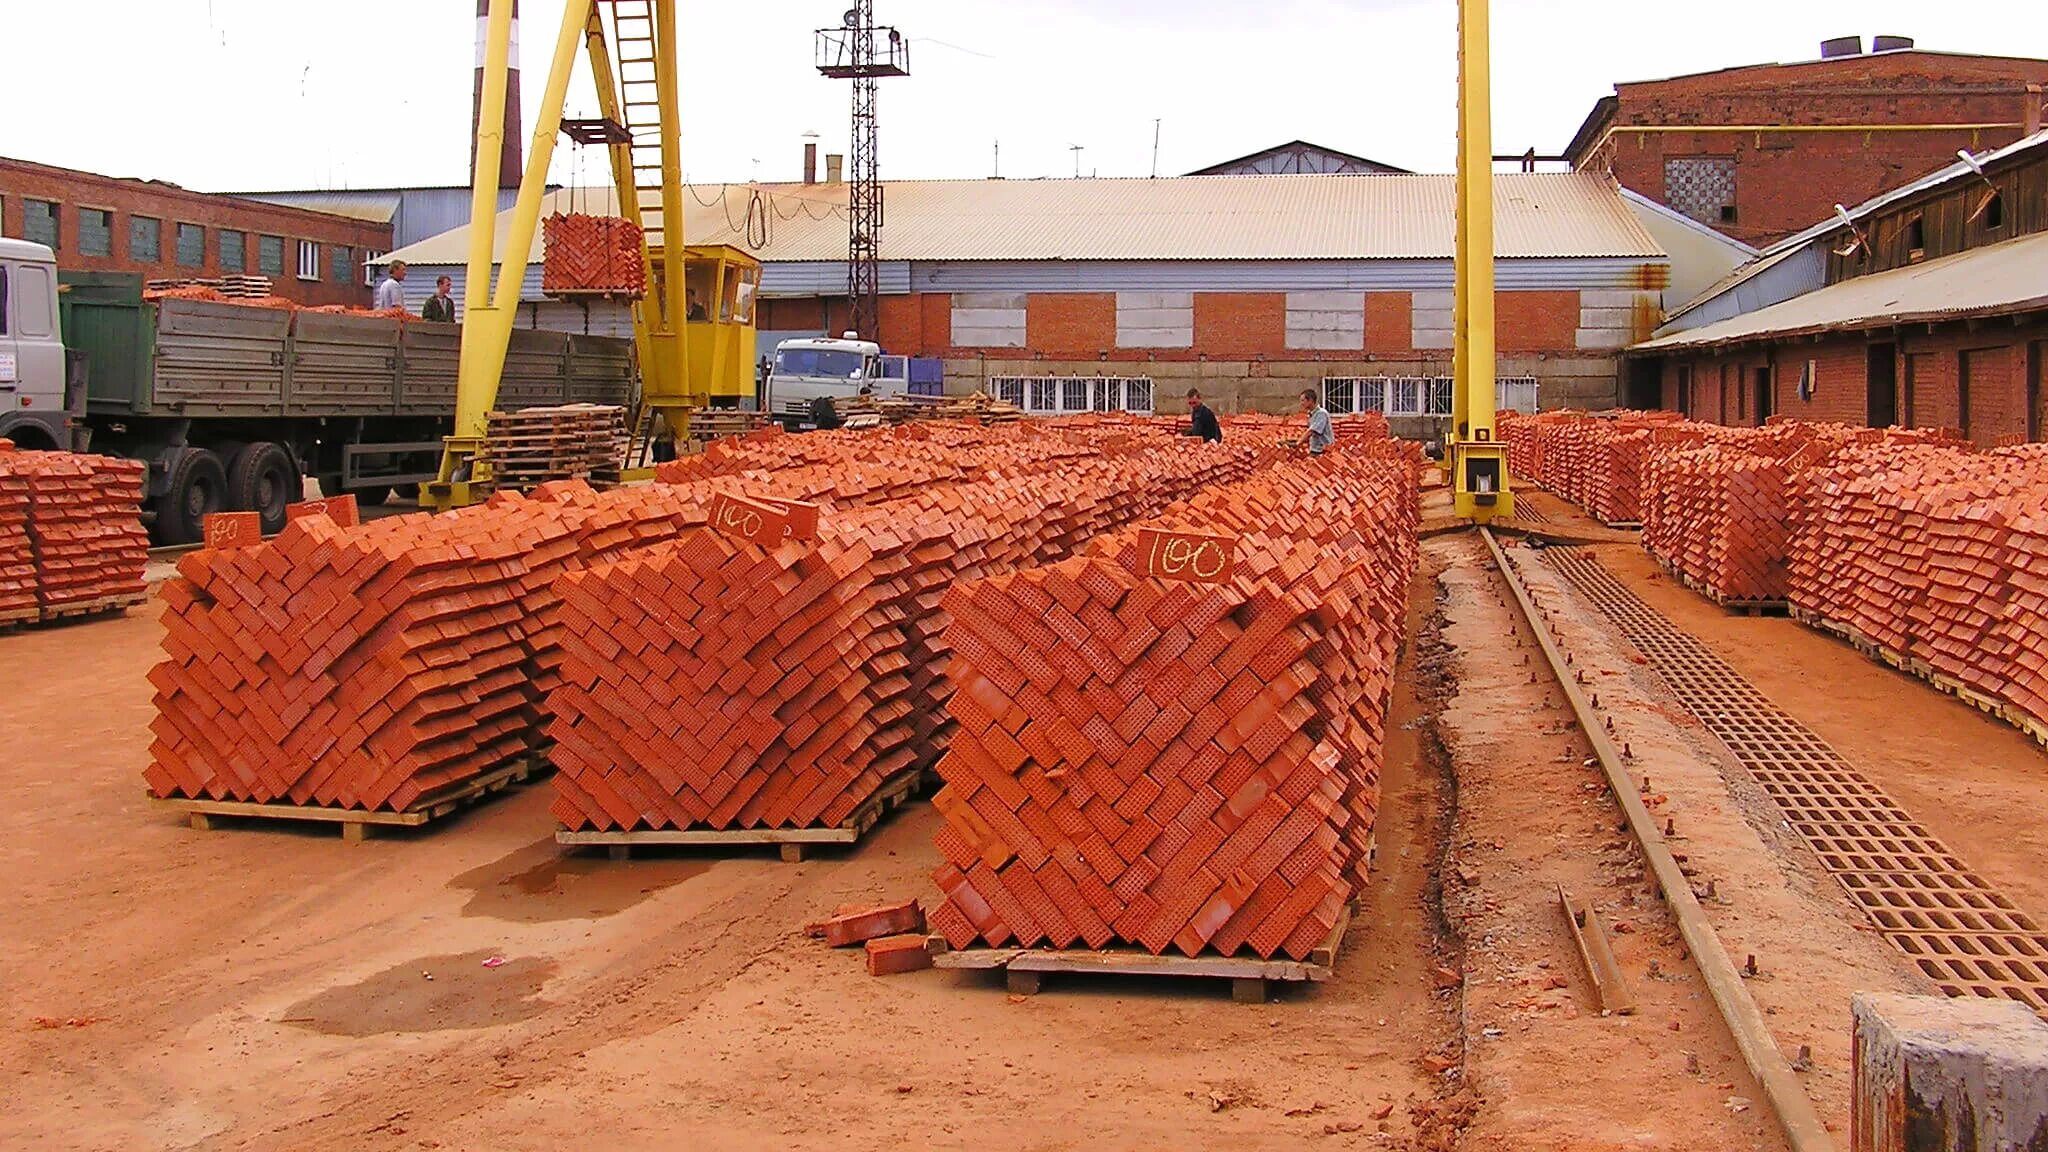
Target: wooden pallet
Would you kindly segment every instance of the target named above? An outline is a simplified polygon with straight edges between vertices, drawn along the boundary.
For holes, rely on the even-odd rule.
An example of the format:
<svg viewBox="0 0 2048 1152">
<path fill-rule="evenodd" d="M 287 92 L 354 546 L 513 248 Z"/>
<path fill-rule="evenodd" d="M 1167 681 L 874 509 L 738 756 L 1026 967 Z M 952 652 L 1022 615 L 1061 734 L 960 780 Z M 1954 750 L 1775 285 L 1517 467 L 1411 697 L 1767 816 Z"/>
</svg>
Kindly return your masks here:
<svg viewBox="0 0 2048 1152">
<path fill-rule="evenodd" d="M 214 830 L 218 817 L 253 817 L 262 819 L 322 822 L 338 825 L 343 841 L 361 843 L 373 826 L 418 827 L 443 818 L 553 769 L 544 755 L 534 754 L 428 797 L 406 811 L 378 811 L 303 805 L 280 802 L 254 802 L 148 796 L 151 807 L 183 813 L 192 829 Z"/>
<path fill-rule="evenodd" d="M 138 591 L 86 601 L 75 602 L 55 607 L 43 607 L 0 616 L 0 632 L 22 630 L 44 624 L 56 624 L 78 622 L 124 613 L 126 609 L 142 604 L 147 600 L 147 592 Z"/>
<path fill-rule="evenodd" d="M 1138 948 L 1121 947 L 1098 950 L 1004 947 L 979 947 L 954 951 L 943 936 L 930 936 L 926 943 L 935 967 L 964 970 L 1002 970 L 1008 992 L 1017 995 L 1036 995 L 1045 973 L 1072 973 L 1167 977 L 1195 977 L 1230 980 L 1233 1001 L 1244 1003 L 1264 1003 L 1273 983 L 1319 983 L 1332 979 L 1336 960 L 1352 920 L 1353 908 L 1348 905 L 1323 943 L 1311 951 L 1307 960 L 1261 959 L 1255 956 L 1156 955 Z"/>
<path fill-rule="evenodd" d="M 1789 601 L 1782 599 L 1747 599 L 1727 596 L 1708 584 L 1667 564 L 1666 571 L 1675 579 L 1691 590 L 1731 613 L 1752 616 L 1787 616 L 1791 610 Z"/>
<path fill-rule="evenodd" d="M 575 847 L 605 847 L 613 860 L 628 860 L 635 847 L 677 846 L 722 847 L 777 845 L 783 862 L 800 863 L 813 846 L 856 844 L 886 814 L 908 803 L 923 783 L 926 773 L 914 768 L 891 777 L 874 795 L 854 810 L 843 824 L 831 827 L 721 829 L 700 828 L 579 831 L 558 828 L 555 837 L 558 844 Z"/>
</svg>

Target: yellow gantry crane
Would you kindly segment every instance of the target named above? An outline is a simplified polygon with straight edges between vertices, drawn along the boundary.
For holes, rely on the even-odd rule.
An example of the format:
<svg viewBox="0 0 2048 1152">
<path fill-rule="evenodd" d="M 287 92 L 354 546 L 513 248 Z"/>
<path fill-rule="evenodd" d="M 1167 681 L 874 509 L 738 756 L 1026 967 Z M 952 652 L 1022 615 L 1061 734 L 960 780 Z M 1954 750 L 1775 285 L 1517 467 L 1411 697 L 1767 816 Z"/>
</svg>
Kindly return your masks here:
<svg viewBox="0 0 2048 1152">
<path fill-rule="evenodd" d="M 476 459 L 496 397 L 536 230 L 556 137 L 564 130 L 563 109 L 579 46 L 590 62 L 601 119 L 576 123 L 578 140 L 607 146 L 618 213 L 641 229 L 646 293 L 631 306 L 641 386 L 634 426 L 639 437 L 657 412 L 677 431 L 687 426 L 688 413 L 721 400 L 735 404 L 752 390 L 752 311 L 760 274 L 760 261 L 730 245 L 683 246 L 684 197 L 680 145 L 676 0 L 567 0 L 564 9 L 524 171 L 504 238 L 496 237 L 497 195 L 515 0 L 489 0 L 457 387 L 456 415 L 437 480 L 422 486 L 422 502 L 438 509 L 466 505 L 488 496 L 491 480 Z M 493 289 L 494 245 L 504 254 Z"/>
<path fill-rule="evenodd" d="M 1493 205 L 1488 0 L 1460 0 L 1459 92 L 1454 317 L 1454 379 L 1452 429 L 1446 443 L 1445 463 L 1451 478 L 1455 515 L 1481 522 L 1513 516 L 1506 447 L 1496 436 L 1497 409 Z"/>
</svg>

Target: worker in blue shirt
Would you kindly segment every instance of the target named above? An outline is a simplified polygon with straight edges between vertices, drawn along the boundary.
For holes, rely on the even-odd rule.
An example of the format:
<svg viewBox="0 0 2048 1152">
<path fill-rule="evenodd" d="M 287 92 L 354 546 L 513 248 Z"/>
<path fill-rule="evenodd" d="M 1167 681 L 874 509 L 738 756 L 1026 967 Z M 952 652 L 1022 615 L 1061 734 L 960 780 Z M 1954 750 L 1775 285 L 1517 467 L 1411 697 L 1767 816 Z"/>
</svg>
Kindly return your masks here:
<svg viewBox="0 0 2048 1152">
<path fill-rule="evenodd" d="M 1203 403 L 1198 390 L 1190 388 L 1186 395 L 1190 416 L 1190 427 L 1184 430 L 1182 434 L 1196 436 L 1207 442 L 1221 442 L 1222 436 L 1219 422 L 1214 412 Z"/>
<path fill-rule="evenodd" d="M 1334 433 L 1331 415 L 1320 402 L 1315 390 L 1303 390 L 1300 394 L 1301 410 L 1307 417 L 1307 432 L 1306 447 L 1311 455 L 1320 455 L 1334 444 Z"/>
</svg>

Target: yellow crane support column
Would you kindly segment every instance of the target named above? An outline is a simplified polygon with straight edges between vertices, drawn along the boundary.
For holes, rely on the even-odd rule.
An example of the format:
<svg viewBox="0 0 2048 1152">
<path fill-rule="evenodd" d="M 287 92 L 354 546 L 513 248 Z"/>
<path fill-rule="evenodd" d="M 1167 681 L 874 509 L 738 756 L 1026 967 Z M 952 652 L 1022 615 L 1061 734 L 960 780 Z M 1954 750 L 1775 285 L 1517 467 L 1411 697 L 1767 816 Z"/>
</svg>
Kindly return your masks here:
<svg viewBox="0 0 2048 1152">
<path fill-rule="evenodd" d="M 487 18 L 485 68 L 465 289 L 465 309 L 458 365 L 455 427 L 446 441 L 438 480 L 422 487 L 423 502 L 438 509 L 473 503 L 490 478 L 474 474 L 474 458 L 486 432 L 488 413 L 495 405 L 551 160 L 576 53 L 590 17 L 593 0 L 567 0 L 525 168 L 520 182 L 494 294 L 491 289 L 500 172 L 498 147 L 506 96 L 512 0 L 492 0 Z"/>
<path fill-rule="evenodd" d="M 1496 367 L 1492 153 L 1490 115 L 1490 52 L 1487 0 L 1460 0 L 1459 94 L 1454 317 L 1453 414 L 1446 450 L 1456 515 L 1484 522 L 1513 514 L 1505 445 L 1496 438 Z"/>
</svg>

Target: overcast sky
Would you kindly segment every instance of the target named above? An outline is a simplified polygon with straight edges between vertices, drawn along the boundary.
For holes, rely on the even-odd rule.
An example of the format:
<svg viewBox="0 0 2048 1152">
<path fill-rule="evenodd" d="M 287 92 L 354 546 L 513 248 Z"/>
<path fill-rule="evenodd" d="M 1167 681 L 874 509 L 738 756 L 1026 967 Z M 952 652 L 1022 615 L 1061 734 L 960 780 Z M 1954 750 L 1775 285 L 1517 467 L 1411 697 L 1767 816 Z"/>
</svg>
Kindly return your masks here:
<svg viewBox="0 0 2048 1152">
<path fill-rule="evenodd" d="M 1173 175 L 1298 137 L 1418 171 L 1448 171 L 1453 161 L 1456 4 L 1451 0 L 876 0 L 877 16 L 912 39 L 912 77 L 882 82 L 881 171 L 889 178 L 987 177 L 999 139 L 1004 177 L 1072 176 L 1077 157 L 1083 173 L 1138 177 L 1151 172 L 1155 117 L 1160 121 L 1158 172 Z M 0 154 L 215 191 L 466 183 L 475 27 L 473 0 L 103 0 L 73 4 L 0 0 L 0 41 L 9 47 L 0 76 Z M 2036 0 L 1967 0 L 1942 6 L 1903 0 L 1731 0 L 1677 6 L 1633 0 L 1494 0 L 1496 152 L 1558 151 L 1613 83 L 1749 63 L 1809 59 L 1829 35 L 1896 33 L 1942 50 L 2048 57 L 2048 25 Z M 694 181 L 796 178 L 803 132 L 818 132 L 824 152 L 845 150 L 849 86 L 814 74 L 812 29 L 837 22 L 844 0 L 681 0 L 686 169 Z M 522 51 L 529 128 L 561 10 L 560 0 L 522 0 Z M 602 159 L 563 142 L 552 173 L 557 180 L 602 181 Z M 580 61 L 570 114 L 596 112 Z"/>
</svg>

